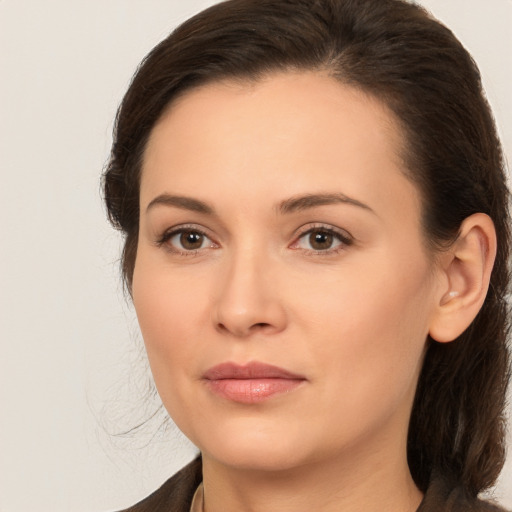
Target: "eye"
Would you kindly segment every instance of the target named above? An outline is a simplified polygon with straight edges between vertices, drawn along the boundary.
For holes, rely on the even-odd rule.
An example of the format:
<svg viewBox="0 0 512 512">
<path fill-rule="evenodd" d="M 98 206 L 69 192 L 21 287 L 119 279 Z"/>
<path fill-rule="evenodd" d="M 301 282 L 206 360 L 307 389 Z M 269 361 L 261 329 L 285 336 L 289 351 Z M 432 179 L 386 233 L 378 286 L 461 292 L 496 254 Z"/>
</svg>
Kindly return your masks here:
<svg viewBox="0 0 512 512">
<path fill-rule="evenodd" d="M 177 246 L 181 249 L 189 251 L 201 249 L 204 245 L 207 239 L 205 235 L 196 231 L 184 231 L 177 234 L 170 238 L 169 242 L 173 245 Z"/>
<path fill-rule="evenodd" d="M 216 244 L 204 233 L 198 229 L 190 228 L 179 228 L 165 233 L 157 243 L 160 246 L 165 245 L 170 251 L 183 254 L 193 254 L 202 249 L 216 247 Z"/>
<path fill-rule="evenodd" d="M 339 232 L 331 228 L 323 227 L 313 227 L 308 230 L 299 237 L 292 247 L 296 249 L 302 249 L 308 251 L 329 253 L 327 252 L 335 252 L 352 244 L 352 239 L 350 235 Z"/>
</svg>

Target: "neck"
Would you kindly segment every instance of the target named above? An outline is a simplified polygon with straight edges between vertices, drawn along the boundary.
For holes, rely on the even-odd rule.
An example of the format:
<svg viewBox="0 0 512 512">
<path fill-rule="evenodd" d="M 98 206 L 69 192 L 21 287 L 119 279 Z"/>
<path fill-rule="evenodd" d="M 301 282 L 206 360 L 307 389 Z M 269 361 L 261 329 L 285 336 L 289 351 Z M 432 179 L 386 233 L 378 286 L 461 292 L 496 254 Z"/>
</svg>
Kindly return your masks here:
<svg viewBox="0 0 512 512">
<path fill-rule="evenodd" d="M 272 472 L 249 469 L 233 468 L 219 462 L 203 453 L 204 512 L 309 512 L 313 510 L 320 512 L 361 512 L 415 512 L 423 497 L 412 480 L 406 461 L 405 451 L 400 453 L 401 457 L 389 458 L 389 453 L 378 453 L 368 449 L 365 454 L 343 458 L 335 457 L 329 460 L 315 461 L 296 468 Z M 343 462 L 350 459 L 350 465 Z"/>
</svg>

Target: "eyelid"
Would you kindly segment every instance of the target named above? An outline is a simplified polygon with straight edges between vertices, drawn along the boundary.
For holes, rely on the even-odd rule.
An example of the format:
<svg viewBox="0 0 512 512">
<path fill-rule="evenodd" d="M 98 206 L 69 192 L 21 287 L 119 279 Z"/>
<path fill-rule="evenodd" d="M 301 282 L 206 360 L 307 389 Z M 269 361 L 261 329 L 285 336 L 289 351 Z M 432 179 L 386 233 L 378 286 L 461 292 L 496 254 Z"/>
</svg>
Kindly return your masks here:
<svg viewBox="0 0 512 512">
<path fill-rule="evenodd" d="M 291 249 L 300 250 L 313 254 L 328 255 L 342 251 L 354 244 L 354 237 L 347 231 L 329 224 L 319 223 L 314 223 L 300 227 L 290 247 Z M 323 231 L 334 235 L 341 243 L 340 245 L 333 248 L 324 250 L 306 249 L 295 247 L 301 239 L 305 236 L 316 231 Z"/>
<path fill-rule="evenodd" d="M 354 237 L 347 231 L 329 224 L 321 223 L 309 223 L 299 228 L 296 233 L 292 242 L 288 247 L 295 250 L 300 250 L 311 254 L 328 255 L 342 251 L 354 244 Z M 170 252 L 179 255 L 190 256 L 209 249 L 221 247 L 220 245 L 209 232 L 208 230 L 198 224 L 180 224 L 167 228 L 155 241 L 156 247 L 163 247 Z M 305 236 L 316 231 L 323 231 L 331 234 L 341 243 L 337 246 L 326 250 L 305 249 L 297 246 L 300 240 Z M 170 240 L 175 236 L 186 231 L 195 232 L 205 237 L 211 242 L 209 246 L 193 250 L 182 250 L 167 243 Z"/>
<path fill-rule="evenodd" d="M 170 253 L 187 256 L 195 255 L 201 251 L 208 249 L 220 247 L 219 245 L 208 232 L 206 229 L 196 224 L 178 224 L 180 225 L 173 226 L 163 231 L 163 233 L 157 237 L 154 244 L 158 247 L 165 247 Z M 175 236 L 186 231 L 195 232 L 210 240 L 211 244 L 209 247 L 202 248 L 194 250 L 181 250 L 166 243 Z"/>
</svg>

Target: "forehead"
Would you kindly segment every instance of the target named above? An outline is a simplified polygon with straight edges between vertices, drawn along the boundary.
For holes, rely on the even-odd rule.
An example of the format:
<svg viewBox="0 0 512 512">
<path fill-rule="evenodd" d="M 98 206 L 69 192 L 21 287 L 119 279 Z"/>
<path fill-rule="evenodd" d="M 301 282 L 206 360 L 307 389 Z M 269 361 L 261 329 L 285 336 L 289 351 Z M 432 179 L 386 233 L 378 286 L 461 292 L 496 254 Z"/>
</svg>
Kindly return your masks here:
<svg viewBox="0 0 512 512">
<path fill-rule="evenodd" d="M 161 130 L 168 130 L 170 123 L 180 128 L 171 135 L 188 137 L 194 132 L 197 138 L 203 138 L 212 121 L 219 129 L 223 124 L 224 131 L 230 124 L 233 128 L 232 133 L 218 132 L 219 137 L 229 134 L 234 143 L 244 134 L 238 129 L 241 123 L 253 129 L 251 136 L 262 134 L 272 125 L 272 136 L 281 138 L 284 144 L 287 133 L 292 137 L 312 121 L 316 122 L 308 134 L 302 133 L 311 140 L 311 147 L 317 139 L 326 137 L 329 128 L 341 121 L 353 131 L 357 125 L 364 126 L 366 135 L 359 139 L 362 145 L 372 138 L 373 145 L 388 146 L 397 165 L 403 166 L 400 156 L 405 142 L 400 125 L 393 112 L 380 100 L 359 88 L 347 85 L 321 71 L 289 71 L 271 73 L 256 80 L 224 80 L 208 83 L 185 91 L 174 98 L 153 128 L 149 143 L 149 149 Z M 217 131 L 206 133 L 208 139 L 214 139 Z M 346 134 L 340 133 L 339 139 L 345 136 L 345 142 L 350 142 Z M 253 139 L 252 148 L 259 141 Z"/>
<path fill-rule="evenodd" d="M 269 200 L 280 201 L 284 196 L 321 191 L 331 188 L 367 202 L 380 201 L 392 192 L 403 194 L 406 187 L 415 195 L 415 188 L 405 177 L 405 167 L 401 157 L 404 141 L 399 124 L 389 109 L 374 97 L 318 72 L 288 73 L 270 75 L 256 82 L 215 82 L 189 91 L 176 100 L 166 111 L 152 131 L 144 157 L 141 188 L 141 202 L 147 204 L 155 194 L 167 192 L 214 197 L 230 190 L 245 198 L 261 201 Z"/>
</svg>

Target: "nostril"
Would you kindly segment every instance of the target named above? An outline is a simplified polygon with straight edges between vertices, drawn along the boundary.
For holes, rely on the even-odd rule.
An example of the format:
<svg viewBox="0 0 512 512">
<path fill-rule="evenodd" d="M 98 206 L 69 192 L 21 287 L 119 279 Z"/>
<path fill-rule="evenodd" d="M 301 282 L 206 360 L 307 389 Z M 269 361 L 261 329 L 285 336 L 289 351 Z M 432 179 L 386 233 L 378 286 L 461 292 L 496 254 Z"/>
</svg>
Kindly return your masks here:
<svg viewBox="0 0 512 512">
<path fill-rule="evenodd" d="M 250 332 L 260 331 L 267 332 L 272 329 L 272 325 L 268 323 L 262 322 L 258 323 L 254 323 L 249 329 L 249 333 Z"/>
<path fill-rule="evenodd" d="M 218 322 L 216 326 L 217 331 L 225 333 L 230 332 L 238 336 L 244 337 L 249 335 L 255 331 L 263 330 L 264 331 L 272 327 L 270 323 L 261 322 L 252 324 L 245 328 L 241 326 L 234 325 L 230 327 L 222 322 Z"/>
<path fill-rule="evenodd" d="M 219 323 L 218 322 L 217 327 L 218 330 L 223 332 L 228 331 L 228 329 L 223 323 Z"/>
</svg>

